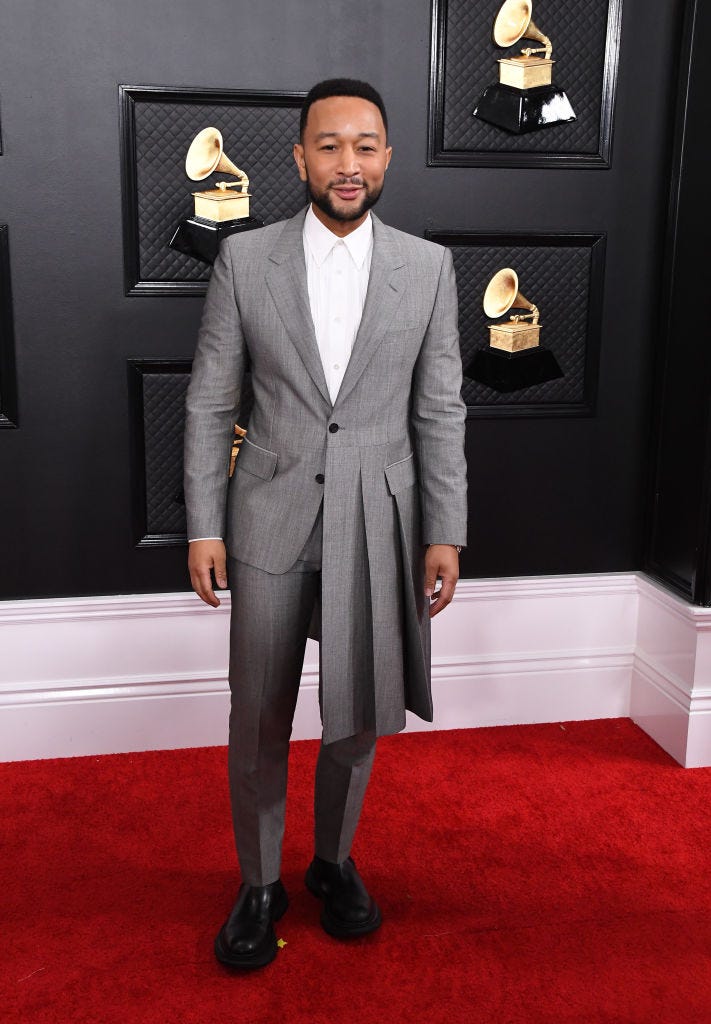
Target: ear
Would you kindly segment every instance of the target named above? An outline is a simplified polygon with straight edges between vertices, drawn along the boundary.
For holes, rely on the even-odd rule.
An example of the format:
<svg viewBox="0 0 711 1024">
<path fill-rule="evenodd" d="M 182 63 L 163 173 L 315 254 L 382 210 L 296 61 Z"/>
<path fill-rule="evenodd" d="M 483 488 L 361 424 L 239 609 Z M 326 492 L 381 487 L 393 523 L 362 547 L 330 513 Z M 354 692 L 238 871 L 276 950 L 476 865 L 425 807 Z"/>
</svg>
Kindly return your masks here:
<svg viewBox="0 0 711 1024">
<path fill-rule="evenodd" d="M 301 181 L 306 182 L 307 180 L 307 175 L 304 154 L 304 148 L 299 142 L 293 145 L 293 155 L 299 174 Z"/>
<path fill-rule="evenodd" d="M 390 146 L 385 149 L 385 170 L 387 170 L 390 163 L 391 158 L 392 154 L 392 147 Z"/>
</svg>

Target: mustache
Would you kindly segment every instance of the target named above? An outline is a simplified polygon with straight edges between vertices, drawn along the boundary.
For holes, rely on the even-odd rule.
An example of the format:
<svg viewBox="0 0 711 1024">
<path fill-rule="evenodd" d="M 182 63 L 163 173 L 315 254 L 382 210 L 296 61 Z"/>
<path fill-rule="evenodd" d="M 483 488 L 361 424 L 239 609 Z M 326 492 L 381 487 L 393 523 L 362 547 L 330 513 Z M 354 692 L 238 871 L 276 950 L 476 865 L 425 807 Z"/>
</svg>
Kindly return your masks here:
<svg viewBox="0 0 711 1024">
<path fill-rule="evenodd" d="M 353 186 L 365 186 L 365 183 L 362 178 L 355 176 L 357 177 L 342 178 L 330 182 L 328 187 L 341 187 L 350 185 Z"/>
</svg>

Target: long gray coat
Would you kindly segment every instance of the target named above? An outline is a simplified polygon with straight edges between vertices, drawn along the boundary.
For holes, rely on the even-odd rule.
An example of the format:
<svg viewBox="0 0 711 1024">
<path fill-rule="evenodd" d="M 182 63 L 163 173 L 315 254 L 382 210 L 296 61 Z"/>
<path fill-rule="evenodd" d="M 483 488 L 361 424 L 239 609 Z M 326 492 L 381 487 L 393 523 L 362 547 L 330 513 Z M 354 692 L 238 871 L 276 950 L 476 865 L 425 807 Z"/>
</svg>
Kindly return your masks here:
<svg viewBox="0 0 711 1024">
<path fill-rule="evenodd" d="M 461 363 L 458 340 L 456 287 L 450 251 L 389 227 L 374 217 L 373 256 L 362 320 L 335 406 L 330 399 L 310 315 L 302 236 L 304 210 L 290 220 L 229 237 L 222 245 L 209 285 L 187 401 L 185 484 L 189 537 L 224 536 L 231 556 L 273 574 L 283 573 L 293 565 L 305 543 L 323 500 L 323 546 L 321 620 L 321 676 L 324 743 L 360 732 L 374 697 L 377 734 L 393 733 L 405 727 L 405 708 L 432 721 L 429 618 L 423 591 L 424 546 L 431 543 L 466 544 L 466 470 L 463 448 L 465 409 L 460 397 Z M 239 422 L 239 396 L 247 356 L 251 362 L 254 406 L 231 483 L 227 471 L 234 422 Z"/>
</svg>

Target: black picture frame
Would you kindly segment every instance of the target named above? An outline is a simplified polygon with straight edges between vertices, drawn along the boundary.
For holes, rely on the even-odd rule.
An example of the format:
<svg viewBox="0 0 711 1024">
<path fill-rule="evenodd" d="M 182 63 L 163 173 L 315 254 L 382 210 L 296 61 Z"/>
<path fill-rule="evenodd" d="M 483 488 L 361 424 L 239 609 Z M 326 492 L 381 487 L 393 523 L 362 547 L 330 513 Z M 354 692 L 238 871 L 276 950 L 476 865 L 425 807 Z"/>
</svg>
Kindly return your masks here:
<svg viewBox="0 0 711 1024">
<path fill-rule="evenodd" d="M 183 395 L 176 404 L 172 428 L 161 437 L 150 436 L 146 429 L 146 379 L 169 375 L 185 375 L 185 388 L 188 382 L 192 366 L 192 359 L 157 358 L 153 359 L 132 358 L 127 361 L 129 400 L 129 419 L 131 439 L 130 460 L 132 502 L 132 534 L 134 546 L 140 548 L 183 546 L 188 542 L 185 529 L 156 529 L 149 520 L 153 519 L 149 511 L 149 490 L 155 491 L 154 481 L 148 479 L 148 447 L 158 454 L 167 471 L 157 484 L 163 498 L 175 503 L 178 519 L 184 503 L 182 492 L 182 469 Z"/>
<path fill-rule="evenodd" d="M 616 84 L 618 67 L 623 0 L 607 0 L 607 20 L 604 49 L 600 56 L 602 63 L 601 89 L 599 99 L 599 124 L 597 136 L 597 151 L 575 152 L 533 151 L 527 141 L 531 136 L 525 134 L 516 137 L 516 147 L 505 150 L 449 147 L 445 146 L 445 106 L 447 102 L 446 74 L 448 41 L 448 12 L 450 0 L 432 0 L 427 166 L 458 166 L 549 167 L 591 169 L 605 169 L 610 168 Z M 491 26 L 502 0 L 471 0 L 481 11 L 482 25 Z M 535 136 L 557 129 L 544 129 Z M 472 93 L 472 108 L 477 97 Z"/>
<path fill-rule="evenodd" d="M 524 400 L 508 400 L 497 397 L 474 404 L 466 399 L 466 386 L 463 391 L 467 407 L 467 418 L 580 417 L 594 416 L 596 409 L 605 267 L 606 233 L 494 232 L 479 232 L 451 229 L 430 229 L 425 232 L 425 237 L 447 247 L 476 247 L 486 250 L 499 250 L 508 248 L 539 247 L 554 249 L 589 250 L 589 267 L 586 284 L 586 312 L 580 375 L 576 382 L 576 390 L 580 392 L 580 399 L 555 401 L 539 399 L 536 394 L 543 396 L 546 384 L 527 388 Z M 470 283 L 458 277 L 458 289 L 460 304 L 460 328 L 462 319 L 462 309 Z M 476 290 L 476 301 L 480 303 L 487 280 L 483 277 Z M 547 348 L 552 332 L 548 331 L 543 336 Z M 542 308 L 541 316 L 545 326 L 546 310 Z M 522 281 L 521 290 L 526 294 L 526 282 Z M 482 347 L 486 346 L 486 337 L 482 335 Z M 528 296 L 539 302 L 541 296 Z M 503 258 L 500 265 L 507 265 Z"/>
<path fill-rule="evenodd" d="M 137 159 L 136 121 L 138 108 L 143 104 L 176 104 L 182 107 L 205 105 L 258 108 L 265 111 L 265 119 L 272 108 L 300 108 L 306 92 L 254 91 L 183 87 L 120 84 L 118 88 L 119 96 L 119 125 L 121 160 L 124 267 L 124 291 L 127 296 L 196 296 L 205 295 L 209 273 L 207 266 L 202 280 L 191 280 L 188 276 L 148 278 L 141 270 L 141 236 L 139 213 L 139 170 Z M 171 232 L 177 224 L 173 225 L 166 217 L 166 249 Z M 192 258 L 174 253 L 174 259 L 187 262 Z M 304 191 L 294 171 L 294 188 Z M 161 155 L 168 165 L 172 154 Z M 285 158 L 291 160 L 290 149 L 285 149 Z M 263 189 L 268 192 L 269 182 L 262 182 Z M 282 215 L 287 216 L 296 211 L 286 209 Z M 180 162 L 184 161 L 185 152 L 180 151 Z M 190 190 L 186 186 L 185 195 L 189 196 Z"/>
<path fill-rule="evenodd" d="M 15 339 L 9 244 L 9 230 L 7 224 L 0 224 L 0 429 L 14 429 L 18 427 L 18 404 L 15 357 Z"/>
</svg>

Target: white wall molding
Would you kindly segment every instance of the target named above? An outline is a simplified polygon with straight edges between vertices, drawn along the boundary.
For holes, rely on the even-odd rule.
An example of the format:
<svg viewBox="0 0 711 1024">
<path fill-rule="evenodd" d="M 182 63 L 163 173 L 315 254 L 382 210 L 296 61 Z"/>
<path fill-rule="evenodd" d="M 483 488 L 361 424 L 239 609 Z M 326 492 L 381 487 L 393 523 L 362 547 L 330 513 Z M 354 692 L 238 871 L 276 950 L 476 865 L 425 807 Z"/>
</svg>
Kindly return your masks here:
<svg viewBox="0 0 711 1024">
<path fill-rule="evenodd" d="M 682 728 L 703 717 L 711 724 L 711 683 L 694 648 L 694 678 L 689 679 L 689 635 L 711 644 L 711 610 L 688 607 L 636 573 L 461 581 L 453 605 L 433 622 L 433 683 L 436 717 L 432 726 L 408 715 L 408 729 L 433 729 L 628 716 L 634 694 L 636 720 L 682 763 L 688 763 L 689 742 Z M 216 611 L 200 604 L 193 594 L 180 593 L 0 602 L 0 760 L 63 756 L 226 743 L 229 594 Z M 317 647 L 309 641 L 294 725 L 294 738 L 319 736 Z M 677 652 L 664 659 L 640 640 L 640 608 L 662 620 Z M 670 738 L 655 728 L 654 718 L 661 713 L 674 720 Z M 693 744 L 697 760 L 704 743 L 696 737 Z M 704 655 L 711 667 L 711 649 Z"/>
<path fill-rule="evenodd" d="M 23 685 L 14 690 L 9 685 L 0 692 L 0 707 L 70 702 L 132 700 L 139 700 L 147 698 L 224 693 L 227 682 L 225 673 L 173 673 L 154 674 L 148 677 L 132 676 L 105 677 L 100 680 L 75 681 L 67 679 L 46 680 L 41 684 Z"/>
<path fill-rule="evenodd" d="M 711 766 L 711 609 L 689 604 L 640 575 L 638 582 L 639 597 L 638 620 L 630 696 L 630 716 L 681 764 L 687 767 Z"/>
<path fill-rule="evenodd" d="M 182 615 L 194 618 L 196 611 L 196 599 L 194 594 L 177 593 L 138 595 L 122 595 L 92 598 L 62 598 L 0 602 L 0 626 L 49 623 L 103 619 L 144 618 L 148 615 L 153 617 L 168 616 L 172 618 Z M 229 614 L 229 593 L 219 609 L 210 609 L 213 615 Z"/>
<path fill-rule="evenodd" d="M 459 603 L 471 601 L 490 601 L 496 599 L 508 601 L 515 598 L 527 598 L 532 597 L 537 600 L 557 598 L 562 596 L 597 597 L 612 594 L 616 595 L 623 594 L 635 596 L 637 592 L 637 576 L 633 573 L 618 573 L 616 574 L 580 574 L 511 578 L 499 578 L 475 580 L 462 580 L 458 585 L 456 597 Z"/>
</svg>

